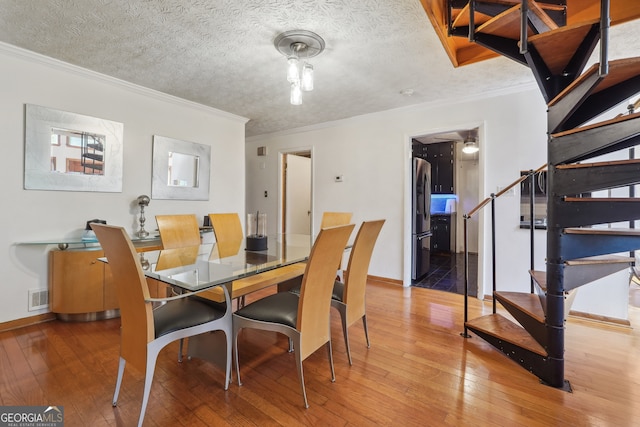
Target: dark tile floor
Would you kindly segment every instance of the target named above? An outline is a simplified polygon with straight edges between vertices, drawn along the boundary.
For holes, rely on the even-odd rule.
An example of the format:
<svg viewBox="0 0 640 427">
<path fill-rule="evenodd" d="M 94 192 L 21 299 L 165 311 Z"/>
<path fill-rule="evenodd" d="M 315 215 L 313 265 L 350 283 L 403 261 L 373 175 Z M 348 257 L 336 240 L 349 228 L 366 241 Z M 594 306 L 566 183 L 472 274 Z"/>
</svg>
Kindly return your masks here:
<svg viewBox="0 0 640 427">
<path fill-rule="evenodd" d="M 464 254 L 444 254 L 432 254 L 430 259 L 431 263 L 430 269 L 426 275 L 418 281 L 411 285 L 414 286 L 456 293 L 464 294 Z M 477 275 L 478 267 L 477 254 L 469 254 L 469 296 L 476 296 L 477 292 Z"/>
</svg>

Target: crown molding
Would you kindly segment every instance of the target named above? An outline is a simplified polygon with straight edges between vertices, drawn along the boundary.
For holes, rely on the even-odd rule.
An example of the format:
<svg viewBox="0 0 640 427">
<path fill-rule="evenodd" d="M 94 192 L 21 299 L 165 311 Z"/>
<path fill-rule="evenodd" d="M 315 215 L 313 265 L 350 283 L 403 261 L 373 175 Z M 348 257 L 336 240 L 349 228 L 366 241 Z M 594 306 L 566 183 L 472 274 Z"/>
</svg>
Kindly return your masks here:
<svg viewBox="0 0 640 427">
<path fill-rule="evenodd" d="M 93 71 L 71 64 L 6 43 L 0 41 L 0 53 L 6 54 L 23 60 L 46 66 L 69 73 L 104 83 L 120 87 L 129 91 L 145 96 L 181 106 L 199 110 L 219 117 L 246 124 L 250 119 L 221 110 L 142 86 L 138 85 L 113 77 Z"/>
<path fill-rule="evenodd" d="M 450 107 L 461 103 L 487 99 L 533 90 L 537 90 L 537 86 L 535 82 L 511 86 L 468 96 L 463 98 L 451 98 L 415 104 L 407 106 L 370 113 L 332 121 L 265 134 L 249 136 L 245 138 L 245 143 L 253 143 L 279 136 L 283 136 L 313 131 L 326 128 L 335 127 L 342 125 L 347 125 L 355 122 L 374 119 L 378 117 L 390 114 L 404 113 L 408 113 L 434 107 L 443 108 Z"/>
</svg>

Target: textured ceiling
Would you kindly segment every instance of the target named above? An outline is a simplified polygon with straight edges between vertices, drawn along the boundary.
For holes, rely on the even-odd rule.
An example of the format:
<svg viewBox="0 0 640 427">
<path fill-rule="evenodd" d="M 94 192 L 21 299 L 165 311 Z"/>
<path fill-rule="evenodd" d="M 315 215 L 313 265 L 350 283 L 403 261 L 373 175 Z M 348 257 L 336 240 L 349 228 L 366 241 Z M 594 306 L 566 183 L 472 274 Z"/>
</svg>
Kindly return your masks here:
<svg viewBox="0 0 640 427">
<path fill-rule="evenodd" d="M 418 0 L 199 0 L 0 0 L 0 41 L 149 88 L 249 118 L 246 130 L 247 137 L 420 103 L 461 97 L 533 82 L 532 75 L 526 67 L 501 57 L 454 70 Z M 285 77 L 285 59 L 272 45 L 279 32 L 302 29 L 319 33 L 326 42 L 326 50 L 311 61 L 315 69 L 315 91 L 304 94 L 303 106 L 289 105 L 289 87 Z M 402 89 L 413 89 L 413 96 L 401 96 Z"/>
</svg>

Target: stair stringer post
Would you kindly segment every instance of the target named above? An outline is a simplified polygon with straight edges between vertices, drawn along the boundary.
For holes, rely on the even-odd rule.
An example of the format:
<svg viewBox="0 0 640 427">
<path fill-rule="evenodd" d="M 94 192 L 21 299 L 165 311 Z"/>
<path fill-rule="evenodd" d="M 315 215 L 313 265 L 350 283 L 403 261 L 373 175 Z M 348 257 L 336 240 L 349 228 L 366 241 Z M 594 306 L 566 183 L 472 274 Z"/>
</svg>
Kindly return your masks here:
<svg viewBox="0 0 640 427">
<path fill-rule="evenodd" d="M 561 196 L 555 190 L 555 165 L 549 163 L 547 176 L 548 190 L 547 213 L 548 217 L 547 236 L 547 257 L 546 268 L 547 272 L 546 309 L 546 316 L 545 321 L 548 335 L 547 348 L 548 359 L 546 375 L 538 377 L 546 378 L 547 385 L 561 389 L 565 386 L 564 371 L 564 261 L 561 255 L 561 235 L 562 231 L 558 216 L 558 205 L 562 203 Z"/>
</svg>

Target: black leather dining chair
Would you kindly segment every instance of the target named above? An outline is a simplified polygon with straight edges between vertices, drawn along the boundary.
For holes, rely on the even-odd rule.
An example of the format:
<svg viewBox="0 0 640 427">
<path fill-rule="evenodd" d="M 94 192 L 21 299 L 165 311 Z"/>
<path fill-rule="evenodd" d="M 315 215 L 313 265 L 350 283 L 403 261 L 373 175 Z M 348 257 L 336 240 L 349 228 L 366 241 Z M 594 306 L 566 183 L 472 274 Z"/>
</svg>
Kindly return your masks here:
<svg viewBox="0 0 640 427">
<path fill-rule="evenodd" d="M 331 306 L 331 294 L 335 276 L 335 272 L 354 226 L 350 224 L 321 230 L 312 248 L 302 279 L 302 283 L 299 295 L 288 292 L 279 292 L 250 303 L 233 314 L 234 350 L 238 381 L 241 385 L 240 375 L 238 337 L 240 330 L 248 328 L 279 332 L 286 335 L 293 344 L 297 369 L 305 407 L 309 407 L 305 387 L 302 362 L 319 348 L 326 345 L 328 350 L 332 381 L 336 381 L 331 347 L 329 314 Z"/>
<path fill-rule="evenodd" d="M 158 354 L 167 345 L 177 340 L 217 330 L 224 331 L 226 338 L 226 373 L 224 389 L 228 389 L 231 376 L 231 338 L 232 326 L 231 303 L 228 291 L 224 289 L 227 304 L 218 304 L 195 295 L 171 297 L 166 298 L 166 303 L 153 309 L 144 273 L 133 244 L 123 228 L 107 225 L 91 224 L 93 229 L 105 253 L 115 284 L 121 316 L 121 342 L 118 373 L 112 406 L 116 406 L 122 382 L 126 362 L 145 373 L 143 396 L 138 425 L 142 425 L 153 379 Z"/>
</svg>

